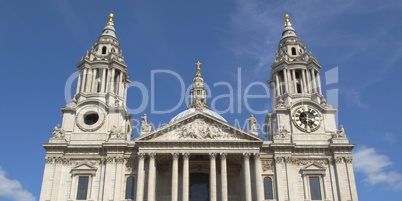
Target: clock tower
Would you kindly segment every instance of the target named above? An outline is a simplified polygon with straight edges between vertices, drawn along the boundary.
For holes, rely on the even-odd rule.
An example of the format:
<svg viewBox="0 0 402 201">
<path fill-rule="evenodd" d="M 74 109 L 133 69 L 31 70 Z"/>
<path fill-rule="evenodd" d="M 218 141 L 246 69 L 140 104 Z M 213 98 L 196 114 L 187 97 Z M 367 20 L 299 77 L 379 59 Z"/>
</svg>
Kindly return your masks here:
<svg viewBox="0 0 402 201">
<path fill-rule="evenodd" d="M 275 162 L 275 179 L 277 183 L 278 200 L 298 200 L 301 196 L 294 194 L 298 189 L 297 182 L 304 182 L 304 200 L 328 200 L 330 189 L 326 186 L 332 181 L 328 177 L 332 178 L 333 200 L 358 200 L 353 170 L 351 151 L 354 146 L 346 137 L 345 131 L 342 126 L 338 129 L 335 122 L 336 109 L 327 104 L 321 86 L 320 71 L 322 67 L 307 49 L 297 35 L 289 20 L 289 16 L 285 15 L 285 25 L 275 58 L 273 62 L 269 82 L 272 97 L 272 112 L 266 115 L 265 124 L 266 137 L 271 141 L 269 154 L 272 154 Z M 302 179 L 295 177 L 295 174 L 302 174 Z M 319 158 L 326 158 L 322 161 L 316 159 Z M 310 162 L 300 162 L 305 160 Z"/>
</svg>

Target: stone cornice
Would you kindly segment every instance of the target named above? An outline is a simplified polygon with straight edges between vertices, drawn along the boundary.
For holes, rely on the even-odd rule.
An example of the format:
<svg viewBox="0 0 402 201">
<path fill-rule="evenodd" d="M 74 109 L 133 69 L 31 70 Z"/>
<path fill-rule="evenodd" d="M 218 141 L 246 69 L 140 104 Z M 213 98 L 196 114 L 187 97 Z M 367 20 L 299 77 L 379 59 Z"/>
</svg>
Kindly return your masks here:
<svg viewBox="0 0 402 201">
<path fill-rule="evenodd" d="M 343 144 L 330 144 L 329 146 L 330 150 L 331 150 L 335 153 L 350 153 L 355 146 L 355 144 L 353 143 L 347 143 Z"/>
</svg>

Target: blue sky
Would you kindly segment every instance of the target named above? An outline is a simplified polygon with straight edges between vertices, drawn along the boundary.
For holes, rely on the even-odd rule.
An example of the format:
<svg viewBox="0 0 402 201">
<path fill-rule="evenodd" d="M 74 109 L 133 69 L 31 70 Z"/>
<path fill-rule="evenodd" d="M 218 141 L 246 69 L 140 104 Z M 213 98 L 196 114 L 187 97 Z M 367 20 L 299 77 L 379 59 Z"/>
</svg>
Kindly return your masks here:
<svg viewBox="0 0 402 201">
<path fill-rule="evenodd" d="M 354 163 L 358 192 L 360 200 L 399 200 L 402 195 L 401 129 L 401 84 L 402 40 L 400 36 L 402 29 L 402 1 L 357 1 L 359 0 L 331 1 L 260 1 L 256 0 L 186 1 L 14 1 L 0 0 L 0 83 L 2 95 L 0 109 L 2 113 L 0 121 L 0 185 L 0 196 L 0 200 L 30 200 L 39 199 L 43 172 L 45 151 L 40 144 L 48 142 L 54 126 L 62 122 L 60 107 L 64 107 L 66 103 L 64 90 L 68 79 L 77 70 L 75 66 L 95 42 L 107 22 L 109 13 L 115 13 L 115 26 L 131 80 L 144 84 L 150 94 L 152 70 L 168 70 L 178 73 L 188 88 L 195 75 L 195 62 L 201 60 L 202 76 L 211 89 L 209 103 L 215 97 L 229 93 L 228 87 L 216 83 L 226 82 L 233 86 L 235 96 L 242 95 L 251 83 L 263 83 L 269 79 L 270 70 L 281 35 L 284 23 L 284 15 L 288 12 L 292 24 L 303 43 L 323 67 L 321 71 L 324 93 L 337 89 L 338 102 L 332 98 L 327 100 L 339 108 L 338 123 L 344 125 L 348 138 L 357 145 L 354 151 Z M 180 81 L 168 74 L 156 74 L 154 104 L 156 110 L 165 110 L 174 107 L 180 99 Z M 234 125 L 237 120 L 242 126 L 251 113 L 247 108 L 243 99 L 233 101 L 233 113 L 227 112 L 221 115 Z M 151 112 L 151 97 L 144 110 L 133 116 L 138 121 L 143 113 L 148 113 L 148 119 L 157 125 L 166 123 L 187 106 L 183 102 L 177 110 L 167 114 L 157 114 Z M 130 87 L 127 107 L 134 110 L 141 105 L 142 95 L 138 88 Z M 269 97 L 248 100 L 251 109 L 259 111 L 272 110 Z M 215 102 L 215 110 L 226 110 L 231 104 L 228 98 L 221 98 Z M 260 84 L 250 88 L 249 94 L 264 94 L 265 90 Z M 325 72 L 330 75 L 338 74 L 336 82 L 326 85 Z M 259 124 L 263 123 L 265 114 L 256 114 Z M 242 82 L 238 84 L 239 68 Z"/>
</svg>

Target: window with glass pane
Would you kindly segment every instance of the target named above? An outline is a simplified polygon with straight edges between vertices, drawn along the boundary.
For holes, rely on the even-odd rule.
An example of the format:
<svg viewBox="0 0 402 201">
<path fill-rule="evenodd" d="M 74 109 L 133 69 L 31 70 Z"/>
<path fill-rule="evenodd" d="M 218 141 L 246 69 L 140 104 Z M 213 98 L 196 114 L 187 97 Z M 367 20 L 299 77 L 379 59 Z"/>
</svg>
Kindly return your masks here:
<svg viewBox="0 0 402 201">
<path fill-rule="evenodd" d="M 273 199 L 273 192 L 272 179 L 269 177 L 265 177 L 264 180 L 264 194 L 265 200 Z"/>
<path fill-rule="evenodd" d="M 134 199 L 135 185 L 135 178 L 131 176 L 127 178 L 126 183 L 126 190 L 125 199 Z"/>
<path fill-rule="evenodd" d="M 89 177 L 87 176 L 80 176 L 78 182 L 77 196 L 77 200 L 85 200 L 87 199 L 87 195 L 88 185 Z"/>
<path fill-rule="evenodd" d="M 320 183 L 320 178 L 318 177 L 309 177 L 310 190 L 311 196 L 311 200 L 322 200 L 321 194 Z"/>
</svg>

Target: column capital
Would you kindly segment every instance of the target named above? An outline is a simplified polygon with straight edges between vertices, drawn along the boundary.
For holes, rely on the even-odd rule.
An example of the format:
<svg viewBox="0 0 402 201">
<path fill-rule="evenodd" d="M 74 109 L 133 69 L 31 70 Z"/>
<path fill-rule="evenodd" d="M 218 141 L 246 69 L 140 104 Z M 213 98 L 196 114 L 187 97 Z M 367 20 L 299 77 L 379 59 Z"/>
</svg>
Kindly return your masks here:
<svg viewBox="0 0 402 201">
<path fill-rule="evenodd" d="M 156 155 L 156 153 L 154 152 L 150 153 L 148 153 L 149 158 L 151 159 L 155 159 Z"/>
<path fill-rule="evenodd" d="M 183 159 L 189 159 L 190 157 L 190 153 L 186 152 L 183 152 L 182 155 L 183 155 Z"/>
<path fill-rule="evenodd" d="M 210 159 L 215 159 L 216 157 L 216 153 L 212 152 L 210 152 L 209 155 Z"/>
<path fill-rule="evenodd" d="M 227 152 L 221 152 L 220 155 L 221 160 L 222 159 L 226 159 L 228 154 Z"/>
<path fill-rule="evenodd" d="M 254 159 L 260 159 L 261 154 L 259 153 L 253 153 Z"/>
<path fill-rule="evenodd" d="M 173 159 L 176 160 L 179 158 L 179 153 L 175 152 L 173 152 L 172 155 Z"/>
<path fill-rule="evenodd" d="M 249 158 L 251 154 L 248 152 L 244 152 L 243 155 L 244 160 L 245 159 L 249 159 Z"/>
<path fill-rule="evenodd" d="M 145 159 L 146 155 L 146 153 L 141 152 L 137 154 L 140 160 L 141 159 Z"/>
</svg>

